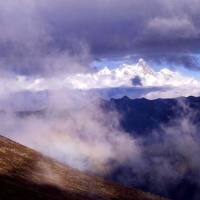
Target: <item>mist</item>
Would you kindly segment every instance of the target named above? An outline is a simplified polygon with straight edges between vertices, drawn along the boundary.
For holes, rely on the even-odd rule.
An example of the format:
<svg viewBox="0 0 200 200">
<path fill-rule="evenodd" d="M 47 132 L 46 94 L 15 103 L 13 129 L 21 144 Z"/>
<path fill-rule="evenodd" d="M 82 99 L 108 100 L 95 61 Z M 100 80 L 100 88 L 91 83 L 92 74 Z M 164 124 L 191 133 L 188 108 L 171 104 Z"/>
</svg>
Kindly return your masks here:
<svg viewBox="0 0 200 200">
<path fill-rule="evenodd" d="M 200 168 L 200 163 L 198 157 L 200 152 L 199 143 L 200 140 L 198 131 L 199 127 L 197 120 L 199 113 L 190 108 L 187 103 L 179 99 L 179 106 L 183 111 L 180 118 L 180 110 L 177 110 L 177 117 L 173 119 L 167 124 L 160 124 L 159 129 L 153 130 L 149 133 L 142 136 L 137 137 L 133 134 L 127 133 L 120 127 L 120 121 L 123 115 L 113 110 L 108 112 L 101 108 L 101 99 L 86 103 L 78 108 L 69 109 L 70 101 L 74 101 L 72 93 L 68 93 L 63 96 L 57 92 L 55 96 L 50 100 L 52 107 L 37 111 L 21 111 L 15 112 L 11 110 L 1 112 L 0 127 L 1 134 L 29 147 L 41 152 L 53 158 L 78 169 L 109 178 L 122 184 L 138 188 L 167 197 L 171 197 L 173 190 L 179 186 L 182 182 L 189 185 L 195 185 L 199 188 Z M 175 196 L 180 200 L 186 193 L 180 189 Z M 199 194 L 196 190 L 192 192 L 195 200 L 199 198 Z M 75 98 L 79 97 L 79 101 L 81 101 L 80 95 Z M 180 194 L 180 199 L 176 196 Z"/>
<path fill-rule="evenodd" d="M 37 115 L 23 115 L 19 113 L 18 116 L 14 113 L 3 113 L 1 116 L 1 134 L 43 153 L 60 161 L 80 169 L 97 173 L 104 173 L 110 170 L 114 167 L 130 159 L 134 155 L 133 163 L 139 157 L 140 151 L 133 137 L 119 129 L 117 113 L 111 113 L 107 115 L 101 111 L 98 105 L 90 107 L 79 110 L 57 110 L 53 109 L 47 110 Z"/>
<path fill-rule="evenodd" d="M 200 141 L 199 130 L 199 124 L 198 120 L 200 112 L 188 106 L 187 102 L 180 99 L 178 100 L 178 107 L 175 108 L 177 115 L 166 124 L 160 124 L 158 128 L 135 138 L 141 152 L 139 168 L 133 165 L 125 164 L 114 171 L 110 178 L 125 185 L 132 186 L 173 199 L 192 199 L 196 200 L 200 198 L 199 190 L 200 186 L 199 177 L 200 179 L 200 166 L 199 157 L 200 149 L 199 145 Z"/>
</svg>

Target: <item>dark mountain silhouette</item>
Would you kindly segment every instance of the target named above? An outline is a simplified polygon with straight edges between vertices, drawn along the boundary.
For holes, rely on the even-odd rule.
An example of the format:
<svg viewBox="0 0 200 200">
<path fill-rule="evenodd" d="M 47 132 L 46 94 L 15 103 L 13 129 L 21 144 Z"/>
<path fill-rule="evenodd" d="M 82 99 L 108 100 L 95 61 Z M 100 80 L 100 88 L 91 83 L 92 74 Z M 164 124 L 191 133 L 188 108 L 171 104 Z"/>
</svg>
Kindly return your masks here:
<svg viewBox="0 0 200 200">
<path fill-rule="evenodd" d="M 161 99 L 149 100 L 144 98 L 138 99 L 131 99 L 126 96 L 119 99 L 115 99 L 111 98 L 110 100 L 100 99 L 95 100 L 90 104 L 86 106 L 86 110 L 87 108 L 94 105 L 100 106 L 106 112 L 113 111 L 117 111 L 120 117 L 120 127 L 125 131 L 132 134 L 143 136 L 151 132 L 151 131 L 159 128 L 161 124 L 165 124 L 173 122 L 174 119 L 182 117 L 192 112 L 196 112 L 195 118 L 191 119 L 198 127 L 200 123 L 200 114 L 197 112 L 200 112 L 200 97 L 192 97 L 194 96 L 187 97 L 183 97 L 168 99 Z M 33 111 L 20 111 L 15 114 L 20 117 L 24 117 L 32 115 L 42 116 L 46 114 L 47 116 L 52 109 L 43 109 L 45 110 Z M 79 112 L 78 110 L 65 110 L 58 114 L 59 117 L 65 117 L 68 113 Z M 55 116 L 55 111 L 52 112 Z"/>
<path fill-rule="evenodd" d="M 149 100 L 144 98 L 138 99 L 131 99 L 126 96 L 119 99 L 110 99 L 109 101 L 100 99 L 96 100 L 97 101 L 92 103 L 98 103 L 105 111 L 105 112 L 113 110 L 117 111 L 121 117 L 120 121 L 120 125 L 122 129 L 129 133 L 137 135 L 145 135 L 151 132 L 151 131 L 159 128 L 161 124 L 165 124 L 173 122 L 174 119 L 182 117 L 188 114 L 193 111 L 196 112 L 200 111 L 200 97 L 192 97 L 194 96 L 187 97 L 183 97 L 171 99 L 161 99 Z M 193 120 L 198 126 L 199 124 L 200 114 L 197 114 Z"/>
</svg>

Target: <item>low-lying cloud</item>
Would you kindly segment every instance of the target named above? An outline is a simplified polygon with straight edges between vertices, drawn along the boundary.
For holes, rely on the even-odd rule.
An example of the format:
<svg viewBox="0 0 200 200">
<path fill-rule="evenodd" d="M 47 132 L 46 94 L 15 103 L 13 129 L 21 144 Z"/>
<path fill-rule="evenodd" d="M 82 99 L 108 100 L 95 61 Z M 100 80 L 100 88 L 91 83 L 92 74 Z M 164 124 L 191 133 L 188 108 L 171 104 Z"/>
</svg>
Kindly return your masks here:
<svg viewBox="0 0 200 200">
<path fill-rule="evenodd" d="M 133 165 L 129 166 L 127 163 L 121 168 L 120 172 L 114 172 L 114 180 L 130 186 L 134 186 L 173 199 L 192 199 L 197 200 L 200 196 L 199 189 L 200 185 L 199 181 L 200 173 L 200 163 L 198 157 L 200 151 L 199 144 L 200 140 L 199 133 L 199 125 L 198 120 L 199 112 L 190 108 L 187 103 L 180 99 L 179 101 L 179 105 L 182 110 L 182 114 L 178 113 L 178 109 L 176 119 L 171 119 L 168 124 L 160 124 L 160 128 L 152 131 L 144 136 L 140 137 L 140 135 L 137 139 L 141 152 L 142 150 L 139 169 Z"/>
<path fill-rule="evenodd" d="M 137 187 L 153 193 L 158 193 L 164 196 L 170 197 L 182 181 L 187 186 L 194 183 L 199 188 L 199 171 L 200 165 L 198 157 L 200 151 L 199 146 L 199 142 L 198 125 L 195 120 L 199 114 L 188 107 L 186 103 L 180 100 L 179 104 L 183 110 L 183 114 L 179 117 L 177 112 L 177 118 L 164 125 L 161 124 L 159 131 L 155 130 L 149 133 L 147 137 L 136 137 L 128 133 L 124 132 L 120 126 L 120 119 L 124 116 L 114 111 L 106 112 L 100 108 L 100 100 L 89 103 L 80 109 L 65 109 L 68 102 L 58 96 L 54 101 L 54 107 L 37 112 L 12 112 L 14 111 L 1 112 L 0 129 L 1 134 L 50 156 L 60 161 L 80 169 L 104 176 L 112 177 L 112 179 L 126 185 Z M 180 189 L 174 194 L 178 199 L 183 199 L 181 192 L 185 193 Z M 190 198 L 197 200 L 199 196 L 198 191 L 194 190 L 195 194 Z M 68 96 L 69 100 L 72 95 Z M 180 198 L 175 195 L 180 195 Z"/>
<path fill-rule="evenodd" d="M 125 162 L 130 159 L 130 157 L 134 156 L 136 162 L 139 157 L 140 152 L 133 137 L 119 129 L 118 120 L 118 115 L 115 113 L 111 113 L 107 115 L 101 111 L 99 107 L 93 105 L 78 111 L 77 110 L 69 111 L 65 110 L 61 111 L 50 110 L 45 112 L 40 115 L 26 115 L 22 117 L 17 116 L 14 114 L 5 113 L 1 115 L 1 134 L 11 138 L 17 141 L 44 153 L 54 158 L 77 168 L 90 171 L 97 173 L 104 173 L 111 170 L 114 167 Z"/>
</svg>

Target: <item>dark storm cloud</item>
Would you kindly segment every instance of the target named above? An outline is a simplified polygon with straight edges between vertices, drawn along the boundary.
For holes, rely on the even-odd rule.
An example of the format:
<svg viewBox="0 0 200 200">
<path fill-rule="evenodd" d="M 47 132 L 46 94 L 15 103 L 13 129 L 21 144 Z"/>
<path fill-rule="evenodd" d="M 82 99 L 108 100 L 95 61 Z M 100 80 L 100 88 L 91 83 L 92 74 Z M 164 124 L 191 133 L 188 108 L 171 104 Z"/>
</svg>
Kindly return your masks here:
<svg viewBox="0 0 200 200">
<path fill-rule="evenodd" d="M 195 71 L 199 71 L 200 69 L 199 59 L 196 55 L 178 54 L 146 54 L 142 55 L 142 57 L 150 62 L 155 63 L 159 65 L 166 64 L 172 68 L 178 66 L 183 66 L 188 69 L 191 70 Z"/>
<path fill-rule="evenodd" d="M 0 44 L 0 48 L 1 68 L 8 68 L 18 73 L 28 74 L 37 73 L 46 73 L 47 69 L 53 72 L 65 70 L 69 71 L 78 71 L 87 68 L 92 58 L 88 55 L 90 51 L 93 56 L 104 57 L 115 55 L 125 54 L 128 52 L 139 54 L 150 53 L 164 53 L 168 52 L 173 53 L 186 53 L 190 52 L 199 53 L 199 35 L 200 31 L 199 14 L 200 3 L 196 0 L 187 1 L 185 0 L 169 1 L 147 0 L 127 0 L 123 1 L 117 0 L 92 0 L 94 1 L 85 0 L 81 3 L 77 0 L 59 0 L 54 2 L 33 0 L 20 0 L 14 1 L 8 0 L 0 3 L 0 23 L 1 27 Z M 70 65 L 76 63 L 74 67 Z"/>
<path fill-rule="evenodd" d="M 105 54 L 120 53 L 124 51 L 132 51 L 137 53 L 155 50 L 164 52 L 168 50 L 175 53 L 177 49 L 182 49 L 182 51 L 194 50 L 198 50 L 199 27 L 199 23 L 197 20 L 199 4 L 196 0 L 188 1 L 159 1 L 155 0 L 151 1 L 146 0 L 138 1 L 126 0 L 122 2 L 118 0 L 114 1 L 105 0 L 101 1 L 97 0 L 93 1 L 84 0 L 84 4 L 80 5 L 79 1 L 56 3 L 57 7 L 49 9 L 46 15 L 47 21 L 54 27 L 52 32 L 58 44 L 62 44 L 63 48 L 72 45 L 74 40 L 82 40 L 89 44 L 93 53 L 100 54 Z"/>
</svg>

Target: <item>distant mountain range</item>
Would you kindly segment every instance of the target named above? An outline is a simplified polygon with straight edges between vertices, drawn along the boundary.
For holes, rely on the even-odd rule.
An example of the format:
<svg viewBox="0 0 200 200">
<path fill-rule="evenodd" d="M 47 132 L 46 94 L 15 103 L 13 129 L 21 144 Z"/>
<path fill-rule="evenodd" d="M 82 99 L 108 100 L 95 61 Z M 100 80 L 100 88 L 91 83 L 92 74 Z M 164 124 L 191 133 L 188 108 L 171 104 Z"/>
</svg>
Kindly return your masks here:
<svg viewBox="0 0 200 200">
<path fill-rule="evenodd" d="M 144 135 L 151 131 L 159 128 L 161 124 L 165 124 L 172 123 L 174 119 L 184 117 L 193 112 L 195 113 L 195 117 L 191 118 L 196 125 L 200 127 L 200 97 L 193 97 L 193 96 L 168 99 L 161 99 L 149 100 L 144 98 L 138 99 L 131 99 L 125 95 L 124 97 L 117 99 L 112 98 L 109 100 L 101 99 L 97 99 L 91 102 L 88 106 L 100 106 L 103 110 L 105 112 L 113 111 L 117 111 L 120 117 L 120 125 L 123 130 L 131 134 Z M 41 116 L 47 114 L 53 110 L 45 109 L 44 110 L 32 111 L 19 111 L 15 113 L 20 117 L 25 117 L 31 115 L 39 115 Z M 74 108 L 72 111 L 68 110 L 62 112 L 62 113 L 67 112 L 75 112 Z M 86 107 L 82 109 L 88 109 L 87 105 Z M 76 112 L 80 112 L 77 109 Z"/>
<path fill-rule="evenodd" d="M 80 89 L 106 88 L 119 87 L 130 87 L 134 86 L 139 87 L 147 87 L 152 86 L 156 87 L 161 86 L 176 86 L 193 85 L 197 85 L 200 83 L 193 78 L 180 75 L 178 72 L 173 72 L 166 68 L 162 69 L 158 72 L 156 72 L 148 66 L 148 65 L 143 59 L 139 59 L 138 63 L 133 65 L 121 64 L 118 68 L 114 69 L 110 69 L 106 67 L 95 73 L 85 74 L 77 74 L 73 76 L 66 78 L 66 83 L 71 84 L 73 88 Z"/>
<path fill-rule="evenodd" d="M 200 97 L 192 97 L 194 96 L 187 97 L 183 97 L 168 99 L 161 99 L 149 100 L 144 98 L 138 99 L 131 99 L 126 96 L 119 99 L 113 99 L 113 98 L 109 100 L 99 99 L 93 102 L 95 104 L 99 104 L 105 112 L 111 111 L 113 110 L 117 111 L 120 116 L 120 122 L 121 128 L 125 131 L 129 133 L 139 135 L 144 135 L 152 132 L 151 131 L 159 128 L 161 124 L 175 123 L 174 119 L 179 119 L 185 117 L 192 112 L 196 115 L 191 119 L 193 123 L 200 127 Z"/>
</svg>

